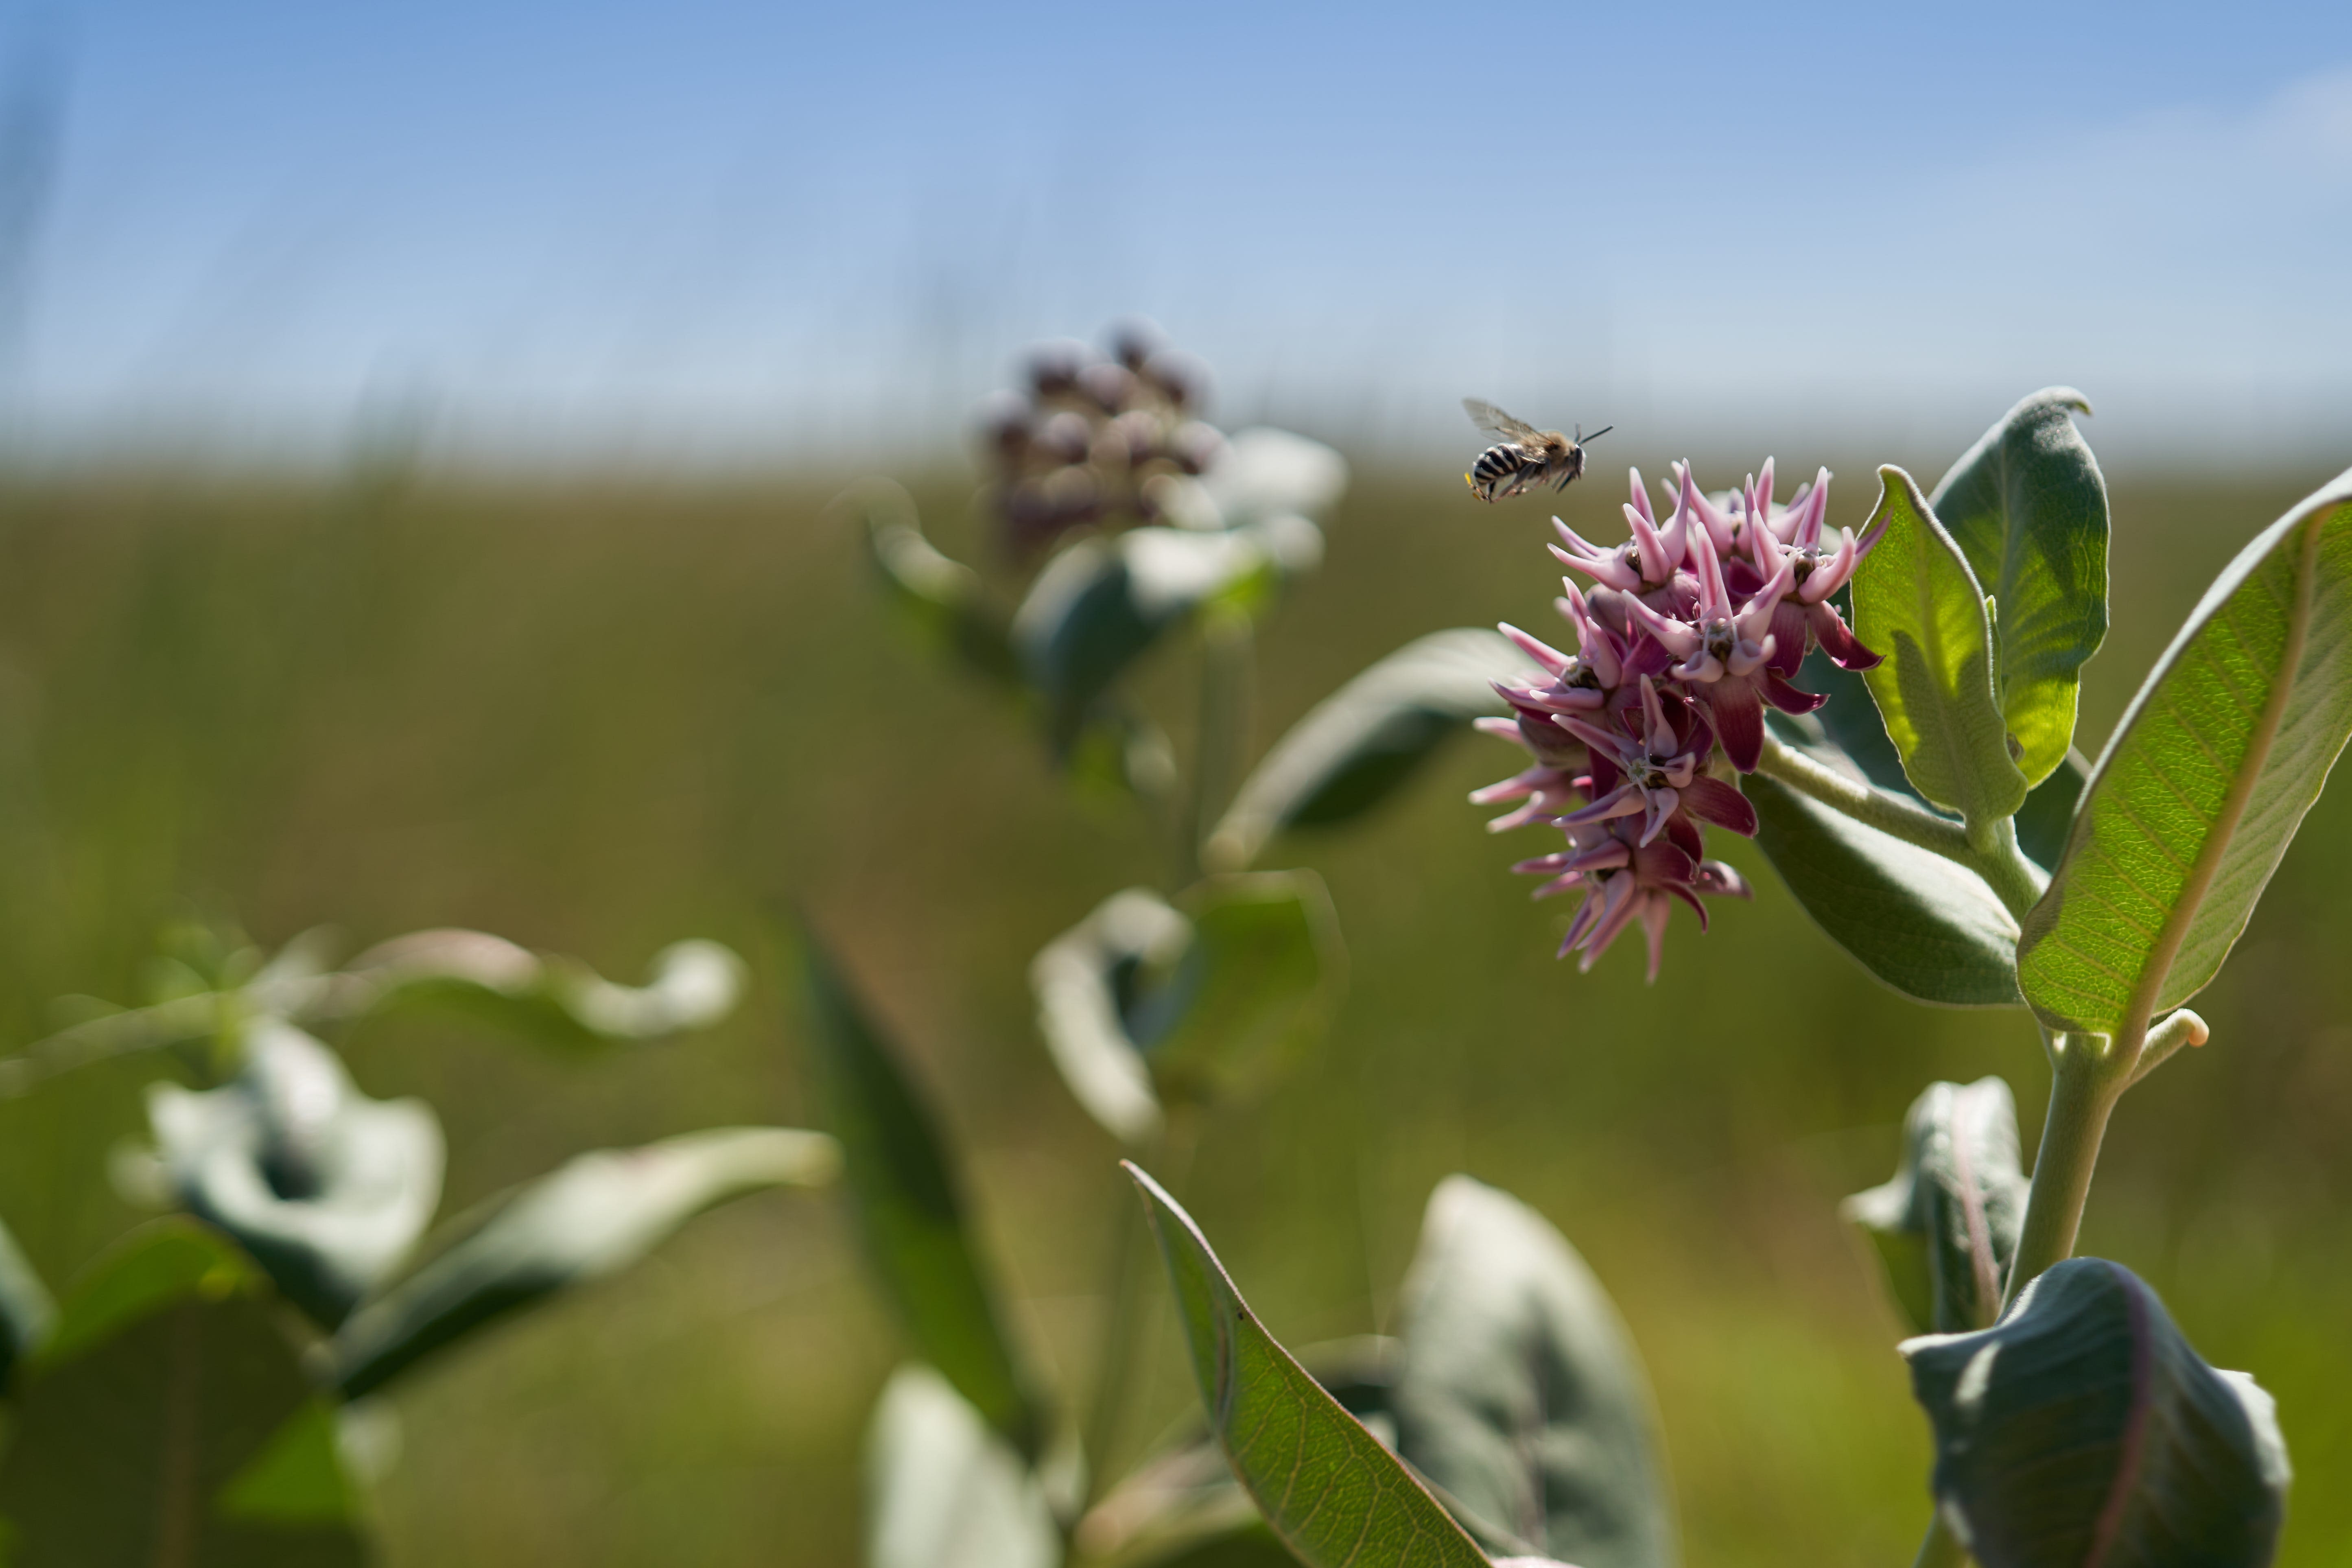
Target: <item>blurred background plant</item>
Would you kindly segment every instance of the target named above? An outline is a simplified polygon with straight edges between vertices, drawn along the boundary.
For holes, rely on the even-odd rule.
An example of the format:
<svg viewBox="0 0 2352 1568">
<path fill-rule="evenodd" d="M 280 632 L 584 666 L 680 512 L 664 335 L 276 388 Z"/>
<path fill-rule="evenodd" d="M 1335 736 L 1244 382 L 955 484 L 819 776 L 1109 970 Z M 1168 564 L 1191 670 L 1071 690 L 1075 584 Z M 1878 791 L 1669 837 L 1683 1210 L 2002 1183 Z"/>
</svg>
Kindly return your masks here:
<svg viewBox="0 0 2352 1568">
<path fill-rule="evenodd" d="M 343 1025 L 418 1005 L 457 1009 L 572 1053 L 709 1026 L 734 1010 L 745 982 L 740 959 L 719 943 L 689 940 L 662 951 L 647 985 L 631 988 L 483 932 L 438 929 L 392 939 L 330 969 L 330 933 L 313 930 L 268 956 L 230 928 L 190 920 L 172 926 L 149 968 L 146 1005 L 121 1009 L 85 996 L 64 1001 L 81 1020 L 3 1062 L 14 1093 L 37 1095 L 43 1079 L 99 1062 L 164 1067 L 175 1076 L 145 1085 L 152 1144 L 120 1143 L 110 1160 L 114 1184 L 129 1203 L 184 1215 L 132 1229 L 80 1272 L 61 1305 L 0 1229 L 0 1386 L 13 1396 L 0 1484 L 11 1562 L 361 1563 L 374 1557 L 365 1487 L 398 1461 L 399 1419 L 376 1395 L 417 1363 L 520 1308 L 629 1267 L 701 1209 L 762 1186 L 824 1184 L 838 1168 L 838 1149 L 824 1134 L 775 1128 L 720 1127 L 585 1155 L 478 1204 L 427 1237 L 441 1194 L 446 1152 L 439 1121 L 423 1100 L 374 1100 L 359 1090 L 339 1056 L 302 1026 Z"/>
<path fill-rule="evenodd" d="M 985 684 L 949 678 L 874 614 L 860 535 L 819 522 L 834 489 L 767 481 L 493 482 L 374 464 L 337 483 L 143 478 L 14 486 L 0 542 L 0 822 L 13 874 L 0 889 L 0 1015 L 21 1041 L 54 1034 L 57 994 L 137 996 L 159 924 L 190 889 L 276 934 L 337 921 L 355 947 L 450 918 L 550 949 L 627 958 L 692 930 L 758 956 L 772 898 L 797 889 L 815 910 L 961 1153 L 970 1213 L 1040 1380 L 1083 1399 L 1099 1332 L 1115 1139 L 1077 1105 L 1037 1042 L 1028 965 L 1117 887 L 1169 885 L 1169 840 L 1148 812 L 1074 813 L 1045 747 L 1014 743 Z M 2042 1053 L 2012 1015 L 1922 1009 L 1878 985 L 1814 931 L 1751 846 L 1723 850 L 1758 889 L 1650 991 L 1623 954 L 1580 981 L 1549 956 L 1567 915 L 1530 907 L 1463 795 L 1495 776 L 1496 747 L 1441 750 L 1364 831 L 1292 839 L 1278 863 L 1314 867 L 1345 919 L 1349 977 L 1323 1047 L 1203 1128 L 1182 1195 L 1268 1325 L 1293 1344 L 1393 1330 L 1423 1198 L 1461 1170 L 1550 1215 L 1609 1285 L 1656 1384 L 1690 1561 L 1883 1563 L 1915 1547 L 1928 1453 L 1873 1261 L 1835 1217 L 1838 1198 L 1885 1179 L 1924 1080 L 2036 1082 Z M 583 1563 L 851 1561 L 863 1551 L 856 1475 L 876 1394 L 906 1353 L 832 1205 L 779 1198 L 723 1206 L 627 1274 L 389 1387 L 407 1439 L 375 1492 L 390 1561 L 466 1563 L 550 1551 Z M 2223 976 L 2197 1004 L 2218 1039 L 2142 1085 L 2110 1135 L 2082 1246 L 2133 1263 L 2209 1358 L 2281 1391 L 2286 1440 L 2306 1476 L 2339 1468 L 2351 1178 L 2335 1130 L 2352 1107 L 2342 1036 L 2348 809 L 2324 795 Z M 457 1214 L 589 1148 L 634 1146 L 712 1124 L 817 1125 L 794 985 L 765 985 L 688 1048 L 609 1050 L 588 1070 L 446 1013 L 385 1014 L 332 1037 L 370 1095 L 429 1100 L 449 1148 L 442 1210 Z M 1543 511 L 1491 511 L 1463 495 L 1456 467 L 1435 476 L 1364 472 L 1328 519 L 1334 549 L 1260 633 L 1260 722 L 1275 733 L 1425 628 L 1548 615 Z M 2203 479 L 2112 462 L 2115 627 L 2083 686 L 2084 740 L 2111 730 L 2135 683 L 2238 545 L 2324 475 Z M 62 1286 L 143 1215 L 110 1181 L 110 1150 L 147 1131 L 148 1061 L 114 1058 L 0 1104 L 0 1209 L 41 1277 Z M 1129 1426 L 1131 1454 L 1197 1405 L 1167 1326 L 1148 1331 Z M 1177 640 L 1131 668 L 1125 690 L 1187 743 L 1198 668 Z M 961 475 L 910 480 L 940 547 L 977 562 L 989 548 Z M 2352 1522 L 2326 1487 L 2296 1495 L 2281 1561 L 2333 1562 Z M 1605 537 L 1621 495 L 1583 482 L 1553 505 L 1587 537 Z M 1752 1005 L 1796 973 L 1819 1001 L 1808 1020 Z M 1660 473 L 1674 453 L 1624 429 L 1618 458 Z M 1833 525 L 1864 522 L 1868 483 L 1843 489 Z M 1966 426 L 1906 456 L 1937 473 Z M 1843 473 L 1890 453 L 1817 454 Z M 1649 1026 L 1668 994 L 1682 1026 Z"/>
</svg>

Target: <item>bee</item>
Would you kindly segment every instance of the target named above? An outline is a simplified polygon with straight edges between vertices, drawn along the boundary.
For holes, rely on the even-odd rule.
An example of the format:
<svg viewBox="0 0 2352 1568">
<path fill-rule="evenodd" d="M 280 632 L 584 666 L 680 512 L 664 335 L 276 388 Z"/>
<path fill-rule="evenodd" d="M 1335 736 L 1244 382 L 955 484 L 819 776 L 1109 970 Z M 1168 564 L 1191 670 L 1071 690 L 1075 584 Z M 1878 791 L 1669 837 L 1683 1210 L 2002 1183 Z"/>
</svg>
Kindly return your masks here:
<svg viewBox="0 0 2352 1568">
<path fill-rule="evenodd" d="M 1614 426 L 1605 426 L 1588 438 L 1579 427 L 1573 439 L 1558 431 L 1539 431 L 1482 399 L 1464 398 L 1465 410 L 1478 426 L 1503 438 L 1479 455 L 1465 479 L 1474 493 L 1489 503 L 1515 496 L 1547 481 L 1559 490 L 1581 475 L 1585 465 L 1584 442 L 1608 433 Z"/>
</svg>

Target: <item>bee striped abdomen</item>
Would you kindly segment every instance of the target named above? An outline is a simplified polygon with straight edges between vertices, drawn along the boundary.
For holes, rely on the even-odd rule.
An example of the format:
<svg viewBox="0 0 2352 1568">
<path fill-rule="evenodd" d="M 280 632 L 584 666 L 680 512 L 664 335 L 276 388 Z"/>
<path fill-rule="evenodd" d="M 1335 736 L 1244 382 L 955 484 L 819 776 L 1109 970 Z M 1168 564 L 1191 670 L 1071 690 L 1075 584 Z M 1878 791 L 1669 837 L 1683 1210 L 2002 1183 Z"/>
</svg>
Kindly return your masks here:
<svg viewBox="0 0 2352 1568">
<path fill-rule="evenodd" d="M 1525 456 L 1515 444 L 1501 443 L 1486 449 L 1476 458 L 1470 474 L 1472 488 L 1486 500 L 1494 500 L 1500 488 L 1518 476 L 1527 463 Z"/>
</svg>

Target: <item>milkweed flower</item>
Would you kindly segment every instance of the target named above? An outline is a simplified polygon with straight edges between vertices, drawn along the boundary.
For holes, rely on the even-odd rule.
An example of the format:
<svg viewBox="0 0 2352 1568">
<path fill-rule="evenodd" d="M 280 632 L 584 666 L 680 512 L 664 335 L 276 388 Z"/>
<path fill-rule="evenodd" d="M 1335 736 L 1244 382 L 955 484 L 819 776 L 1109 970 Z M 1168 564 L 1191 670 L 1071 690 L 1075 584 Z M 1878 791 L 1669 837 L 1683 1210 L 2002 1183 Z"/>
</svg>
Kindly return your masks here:
<svg viewBox="0 0 2352 1568">
<path fill-rule="evenodd" d="M 1817 646 L 1843 668 L 1869 668 L 1880 657 L 1855 639 L 1832 601 L 1880 536 L 1826 531 L 1827 468 L 1782 505 L 1774 500 L 1774 466 L 1769 459 L 1740 489 L 1712 498 L 1700 490 L 1687 463 L 1674 464 L 1670 509 L 1661 518 L 1635 469 L 1624 511 L 1631 537 L 1620 546 L 1594 544 L 1555 518 L 1554 556 L 1573 572 L 1556 607 L 1575 636 L 1570 655 L 1511 625 L 1500 628 L 1540 669 L 1538 679 L 1496 685 L 1513 716 L 1479 721 L 1480 729 L 1518 743 L 1533 757 L 1529 768 L 1472 795 L 1474 804 L 1514 806 L 1488 825 L 1496 832 L 1542 823 L 1563 833 L 1566 848 L 1518 862 L 1514 870 L 1546 878 L 1535 895 L 1585 894 L 1560 948 L 1588 971 L 1621 933 L 1638 923 L 1648 943 L 1648 975 L 1654 981 L 1670 912 L 1678 900 L 1708 922 L 1703 897 L 1750 895 L 1736 870 L 1704 857 L 1706 826 L 1753 837 L 1758 819 L 1730 775 L 1754 771 L 1762 754 L 1765 708 L 1806 714 L 1827 700 L 1790 683 L 1808 650 Z"/>
</svg>

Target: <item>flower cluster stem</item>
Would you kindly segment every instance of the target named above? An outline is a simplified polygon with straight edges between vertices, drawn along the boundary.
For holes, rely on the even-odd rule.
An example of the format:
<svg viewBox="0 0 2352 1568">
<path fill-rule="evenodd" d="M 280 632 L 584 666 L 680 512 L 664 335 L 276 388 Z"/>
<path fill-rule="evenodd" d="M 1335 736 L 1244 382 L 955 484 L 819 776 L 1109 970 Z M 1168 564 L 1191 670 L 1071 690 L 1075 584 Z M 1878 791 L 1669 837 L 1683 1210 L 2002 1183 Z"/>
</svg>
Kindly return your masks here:
<svg viewBox="0 0 2352 1568">
<path fill-rule="evenodd" d="M 1874 788 L 1822 763 L 1766 732 L 1759 772 L 1864 825 L 1954 861 L 1981 877 L 2014 918 L 2021 918 L 2042 896 L 2046 880 L 2018 847 L 2013 821 L 2002 820 L 1976 843 L 1964 825 L 1896 795 Z"/>
</svg>

